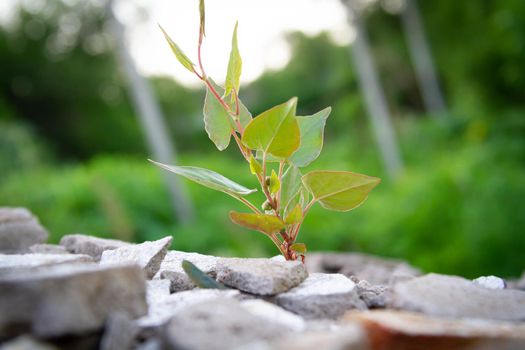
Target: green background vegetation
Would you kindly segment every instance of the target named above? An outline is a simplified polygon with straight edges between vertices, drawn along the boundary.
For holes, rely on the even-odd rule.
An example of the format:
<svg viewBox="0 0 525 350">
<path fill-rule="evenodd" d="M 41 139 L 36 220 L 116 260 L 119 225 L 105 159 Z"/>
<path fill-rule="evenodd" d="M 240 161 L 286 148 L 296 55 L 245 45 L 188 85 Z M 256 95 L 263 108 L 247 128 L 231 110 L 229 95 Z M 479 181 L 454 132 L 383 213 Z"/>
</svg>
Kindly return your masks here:
<svg viewBox="0 0 525 350">
<path fill-rule="evenodd" d="M 299 239 L 312 250 L 360 251 L 406 259 L 424 270 L 473 276 L 492 274 L 516 277 L 525 267 L 525 25 L 525 5 L 522 0 L 464 2 L 452 0 L 420 1 L 422 13 L 449 108 L 447 115 L 437 121 L 425 115 L 397 16 L 385 13 L 379 5 L 368 14 L 367 25 L 406 165 L 405 173 L 394 181 L 384 180 L 362 207 L 348 213 L 333 213 L 314 206 L 305 222 Z M 64 234 L 78 232 L 135 241 L 152 240 L 172 233 L 175 249 L 226 255 L 259 256 L 277 255 L 277 251 L 263 235 L 242 229 L 229 222 L 228 210 L 245 210 L 234 199 L 186 182 L 198 214 L 193 224 L 183 226 L 176 222 L 158 169 L 148 163 L 144 140 L 129 100 L 125 84 L 112 51 L 112 44 L 104 35 L 104 9 L 86 6 L 81 12 L 57 1 L 48 1 L 55 4 L 53 11 L 36 14 L 20 8 L 18 24 L 0 29 L 0 206 L 24 206 L 32 210 L 49 230 L 54 243 Z M 283 70 L 268 72 L 241 91 L 241 98 L 254 115 L 293 96 L 299 96 L 298 114 L 310 114 L 330 105 L 334 108 L 327 123 L 324 151 L 308 169 L 342 169 L 385 178 L 376 145 L 373 140 L 348 49 L 334 45 L 325 34 L 313 38 L 295 32 L 288 37 L 292 47 L 292 59 Z M 204 132 L 201 111 L 205 91 L 184 88 L 169 78 L 158 77 L 150 79 L 168 120 L 170 132 L 180 154 L 180 164 L 208 167 L 249 187 L 257 184 L 233 148 L 219 153 Z M 53 45 L 61 15 L 75 14 L 82 28 L 68 45 Z M 92 45 L 102 37 L 103 46 Z"/>
</svg>

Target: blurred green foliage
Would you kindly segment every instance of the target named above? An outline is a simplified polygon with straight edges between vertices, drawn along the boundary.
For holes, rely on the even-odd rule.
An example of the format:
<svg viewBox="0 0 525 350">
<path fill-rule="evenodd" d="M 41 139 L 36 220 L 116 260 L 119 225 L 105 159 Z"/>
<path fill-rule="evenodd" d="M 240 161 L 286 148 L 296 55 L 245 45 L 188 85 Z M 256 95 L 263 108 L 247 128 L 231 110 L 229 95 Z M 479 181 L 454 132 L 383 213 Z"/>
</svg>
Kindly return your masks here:
<svg viewBox="0 0 525 350">
<path fill-rule="evenodd" d="M 332 213 L 313 207 L 299 238 L 314 250 L 355 250 L 403 258 L 426 270 L 475 276 L 490 274 L 505 276 L 519 275 L 525 266 L 525 81 L 525 4 L 522 0 L 468 2 L 445 0 L 419 2 L 450 111 L 441 121 L 426 117 L 407 53 L 398 17 L 381 10 L 380 2 L 369 10 L 367 25 L 407 166 L 405 173 L 395 181 L 384 181 L 363 206 L 349 213 Z M 198 213 L 194 224 L 185 227 L 176 223 L 159 171 L 147 162 L 143 137 L 126 94 L 125 83 L 112 53 L 113 45 L 104 28 L 104 10 L 95 4 L 76 7 L 57 1 L 46 2 L 53 9 L 41 14 L 22 8 L 15 26 L 0 27 L 0 197 L 1 206 L 26 206 L 34 212 L 49 229 L 54 243 L 65 233 L 80 232 L 135 241 L 152 240 L 172 233 L 176 249 L 228 255 L 269 256 L 278 252 L 263 236 L 235 226 L 228 221 L 227 211 L 244 209 L 235 200 L 186 182 Z M 296 33 L 289 36 L 293 54 L 289 65 L 280 71 L 266 72 L 260 79 L 242 89 L 241 97 L 254 115 L 297 94 L 301 113 L 310 113 L 330 104 L 334 108 L 327 124 L 325 149 L 314 168 L 343 169 L 384 177 L 381 162 L 369 128 L 348 49 L 334 45 L 326 34 L 310 37 Z M 249 187 L 256 184 L 233 148 L 218 154 L 202 129 L 203 91 L 186 89 L 168 78 L 151 78 L 181 157 L 180 163 L 213 169 Z M 66 40 L 58 40 L 70 21 L 78 26 Z"/>
</svg>

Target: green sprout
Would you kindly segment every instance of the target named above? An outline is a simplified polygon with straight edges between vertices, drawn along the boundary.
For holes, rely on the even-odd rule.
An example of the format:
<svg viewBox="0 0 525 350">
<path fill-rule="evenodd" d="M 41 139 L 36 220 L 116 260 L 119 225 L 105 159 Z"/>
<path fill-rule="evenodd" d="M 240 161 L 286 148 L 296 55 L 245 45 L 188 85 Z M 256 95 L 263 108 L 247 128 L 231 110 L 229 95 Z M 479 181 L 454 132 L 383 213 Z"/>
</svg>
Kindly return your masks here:
<svg viewBox="0 0 525 350">
<path fill-rule="evenodd" d="M 297 97 L 269 109 L 254 118 L 239 98 L 242 61 L 238 47 L 236 22 L 233 33 L 232 45 L 224 88 L 216 84 L 206 73 L 202 64 L 201 49 L 205 33 L 205 11 L 204 0 L 199 1 L 200 23 L 197 58 L 197 65 L 192 62 L 161 27 L 163 33 L 175 56 L 179 62 L 205 84 L 207 90 L 203 109 L 205 129 L 210 139 L 220 151 L 226 149 L 233 137 L 252 174 L 260 184 L 265 200 L 260 209 L 245 197 L 258 190 L 247 188 L 211 170 L 187 166 L 173 166 L 151 161 L 158 166 L 209 188 L 226 193 L 243 203 L 250 209 L 251 213 L 230 212 L 229 217 L 235 224 L 261 232 L 272 240 L 286 260 L 304 259 L 306 244 L 297 242 L 300 228 L 311 207 L 316 203 L 329 210 L 345 212 L 356 208 L 365 201 L 369 193 L 381 180 L 377 178 L 346 171 L 317 170 L 302 174 L 300 169 L 312 163 L 322 151 L 324 126 L 332 108 L 328 107 L 310 116 L 296 116 Z"/>
</svg>

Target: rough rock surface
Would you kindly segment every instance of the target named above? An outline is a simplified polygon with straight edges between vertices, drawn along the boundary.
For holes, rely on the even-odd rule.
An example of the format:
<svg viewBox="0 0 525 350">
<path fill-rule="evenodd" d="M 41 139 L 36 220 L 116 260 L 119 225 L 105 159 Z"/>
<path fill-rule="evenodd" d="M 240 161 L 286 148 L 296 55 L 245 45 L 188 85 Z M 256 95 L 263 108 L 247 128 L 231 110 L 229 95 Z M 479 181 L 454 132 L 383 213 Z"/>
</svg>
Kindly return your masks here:
<svg viewBox="0 0 525 350">
<path fill-rule="evenodd" d="M 368 343 L 367 335 L 359 325 L 355 324 L 348 324 L 341 327 L 337 327 L 337 329 L 320 331 L 308 331 L 301 334 L 300 336 L 294 335 L 289 336 L 277 341 L 266 348 L 261 345 L 260 349 L 277 350 L 371 350 Z"/>
<path fill-rule="evenodd" d="M 52 244 L 46 244 L 42 243 L 44 244 L 35 244 L 29 247 L 29 251 L 32 253 L 39 254 L 69 254 L 69 253 L 65 248 L 64 246 Z"/>
<path fill-rule="evenodd" d="M 387 294 L 389 289 L 387 286 L 379 285 L 372 285 L 365 280 L 360 280 L 362 281 L 357 281 L 356 285 L 358 294 L 361 299 L 366 304 L 368 308 L 383 308 L 386 306 Z"/>
<path fill-rule="evenodd" d="M 48 233 L 40 224 L 37 218 L 32 215 L 31 212 L 23 208 L 18 208 L 0 207 L 0 253 L 22 253 L 29 252 L 29 247 L 35 244 L 42 243 L 46 241 L 48 237 Z"/>
<path fill-rule="evenodd" d="M 191 262 L 205 273 L 215 278 L 216 274 L 216 266 L 218 258 L 217 257 L 195 253 L 191 253 L 179 251 L 169 251 L 163 261 L 155 278 L 160 278 L 169 280 L 171 283 L 171 291 L 174 292 L 189 290 L 195 288 L 196 286 L 186 274 L 182 267 L 182 261 L 187 260 Z"/>
<path fill-rule="evenodd" d="M 0 344 L 0 350 L 60 350 L 52 344 L 45 343 L 38 340 L 30 336 L 24 335 L 3 344 Z"/>
<path fill-rule="evenodd" d="M 132 320 L 127 315 L 120 313 L 114 313 L 109 316 L 106 322 L 104 333 L 101 340 L 100 346 L 100 350 L 127 350 L 132 349 L 138 332 L 138 328 Z"/>
<path fill-rule="evenodd" d="M 358 322 L 363 325 L 368 334 L 371 349 L 421 349 L 436 350 L 440 349 L 455 350 L 489 350 L 493 349 L 504 350 L 514 350 L 525 349 L 525 325 L 504 322 L 473 319 L 452 319 L 431 317 L 419 314 L 386 310 L 379 310 L 363 313 L 349 313 L 344 319 L 350 323 Z"/>
<path fill-rule="evenodd" d="M 148 306 L 159 302 L 170 295 L 170 281 L 166 280 L 148 280 L 146 283 L 146 295 Z"/>
<path fill-rule="evenodd" d="M 86 255 L 74 254 L 0 254 L 0 276 L 15 275 L 22 274 L 27 271 L 55 265 L 68 264 L 80 264 L 93 262 L 92 257 Z"/>
<path fill-rule="evenodd" d="M 260 341 L 271 341 L 291 332 L 280 324 L 273 323 L 264 318 L 254 315 L 243 308 L 238 301 L 230 299 L 216 299 L 211 301 L 207 301 L 194 305 L 190 308 L 186 308 L 172 318 L 165 328 L 164 337 L 165 342 L 168 347 L 178 349 L 185 349 L 204 350 L 215 349 L 219 350 L 224 349 L 228 350 L 242 348 L 249 349 L 251 344 L 255 344 Z"/>
<path fill-rule="evenodd" d="M 97 262 L 101 256 L 104 251 L 131 245 L 132 244 L 118 240 L 101 238 L 82 234 L 72 234 L 63 236 L 59 244 L 63 246 L 71 253 L 78 254 L 83 254 L 92 256 Z"/>
<path fill-rule="evenodd" d="M 282 308 L 271 303 L 260 299 L 253 299 L 241 301 L 241 306 L 253 314 L 265 319 L 269 322 L 272 322 L 277 324 L 281 324 L 285 327 L 297 332 L 303 331 L 306 327 L 305 321 L 299 316 L 287 311 Z"/>
<path fill-rule="evenodd" d="M 389 305 L 394 308 L 421 312 L 432 316 L 481 318 L 508 321 L 525 321 L 525 291 L 509 289 L 490 289 L 475 284 L 470 281 L 460 277 L 435 274 L 429 274 L 408 281 L 397 283 L 391 290 Z"/>
<path fill-rule="evenodd" d="M 165 324 L 168 320 L 181 310 L 185 308 L 204 301 L 218 299 L 235 298 L 239 296 L 239 292 L 235 290 L 200 289 L 199 289 L 184 291 L 172 294 L 162 299 L 153 301 L 149 306 L 148 314 L 145 316 L 140 318 L 136 321 L 138 326 L 144 331 L 147 332 Z"/>
<path fill-rule="evenodd" d="M 366 305 L 358 296 L 356 284 L 348 278 L 340 274 L 329 274 L 313 273 L 301 284 L 287 292 L 277 295 L 275 299 L 278 305 L 286 309 L 302 316 L 307 319 L 327 318 L 332 319 L 338 318 L 350 309 L 357 309 L 362 310 L 366 309 Z"/>
<path fill-rule="evenodd" d="M 419 270 L 403 261 L 394 259 L 389 259 L 365 254 L 355 253 L 309 253 L 306 262 L 307 268 L 310 273 L 316 272 L 325 273 L 340 273 L 348 277 L 355 276 L 361 280 L 365 280 L 374 285 L 387 285 L 401 279 L 405 279 L 417 276 L 421 274 Z"/>
<path fill-rule="evenodd" d="M 217 264 L 217 281 L 245 292 L 258 295 L 273 295 L 284 292 L 298 285 L 305 280 L 308 275 L 304 265 L 298 261 L 280 261 L 264 259 L 221 258 Z"/>
<path fill-rule="evenodd" d="M 494 276 L 483 276 L 473 280 L 474 283 L 480 286 L 491 289 L 505 289 L 506 287 L 506 282 L 502 279 L 498 277 Z"/>
<path fill-rule="evenodd" d="M 141 316 L 147 312 L 147 307 L 145 297 L 145 283 L 143 272 L 136 266 L 101 267 L 94 265 L 60 265 L 47 268 L 43 271 L 29 272 L 17 277 L 0 278 L 0 338 L 29 331 L 38 336 L 49 337 L 88 332 L 101 328 L 107 316 L 114 312 L 121 312 L 133 318 Z"/>
<path fill-rule="evenodd" d="M 151 279 L 157 273 L 164 258 L 173 239 L 173 238 L 169 236 L 156 241 L 148 241 L 140 244 L 125 246 L 112 250 L 107 250 L 103 252 L 100 261 L 100 265 L 129 264 L 137 264 L 143 269 L 147 277 Z"/>
</svg>

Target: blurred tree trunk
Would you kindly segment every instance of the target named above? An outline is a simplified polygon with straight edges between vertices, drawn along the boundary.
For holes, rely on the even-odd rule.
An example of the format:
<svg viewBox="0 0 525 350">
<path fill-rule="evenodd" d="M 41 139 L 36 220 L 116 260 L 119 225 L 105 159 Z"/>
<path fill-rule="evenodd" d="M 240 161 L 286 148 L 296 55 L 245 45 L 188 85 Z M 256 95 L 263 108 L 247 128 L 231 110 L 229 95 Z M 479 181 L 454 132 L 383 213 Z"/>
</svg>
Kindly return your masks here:
<svg viewBox="0 0 525 350">
<path fill-rule="evenodd" d="M 378 77 L 373 58 L 371 54 L 365 24 L 361 17 L 361 10 L 357 2 L 350 0 L 342 0 L 343 4 L 347 7 L 350 26 L 355 30 L 356 34 L 355 40 L 351 45 L 351 51 L 356 69 L 360 86 L 364 96 L 369 116 L 387 175 L 391 178 L 395 178 L 403 169 L 403 164 L 397 142 L 386 100 Z"/>
<path fill-rule="evenodd" d="M 426 109 L 434 117 L 442 116 L 446 108 L 442 92 L 439 85 L 434 63 L 433 62 L 431 52 L 423 27 L 422 20 L 416 0 L 405 0 L 405 6 L 401 15 L 404 33 L 408 44 L 408 48 L 414 65 L 418 82 Z"/>
<path fill-rule="evenodd" d="M 160 162 L 167 163 L 177 163 L 176 152 L 173 144 L 171 143 L 163 117 L 157 102 L 146 79 L 139 75 L 126 44 L 125 31 L 124 27 L 115 16 L 113 10 L 112 1 L 110 0 L 107 7 L 108 8 L 109 24 L 116 41 L 119 56 L 129 83 L 129 87 L 131 91 L 132 102 L 144 132 L 148 148 L 154 159 Z M 179 223 L 187 223 L 191 221 L 194 216 L 192 204 L 184 188 L 178 178 L 166 172 L 162 171 L 167 186 L 170 194 L 176 217 Z"/>
</svg>

